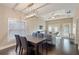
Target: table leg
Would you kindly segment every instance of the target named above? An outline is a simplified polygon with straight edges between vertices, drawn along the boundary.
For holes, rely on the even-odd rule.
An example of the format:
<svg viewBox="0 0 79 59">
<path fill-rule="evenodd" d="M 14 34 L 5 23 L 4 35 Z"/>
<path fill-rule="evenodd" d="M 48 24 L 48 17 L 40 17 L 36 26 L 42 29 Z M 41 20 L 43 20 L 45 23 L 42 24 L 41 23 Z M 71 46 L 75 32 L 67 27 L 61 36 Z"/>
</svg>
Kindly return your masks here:
<svg viewBox="0 0 79 59">
<path fill-rule="evenodd" d="M 37 55 L 37 43 L 35 46 L 35 55 Z"/>
<path fill-rule="evenodd" d="M 37 43 L 35 46 L 35 55 L 39 55 L 40 54 L 39 49 L 39 45 Z"/>
</svg>

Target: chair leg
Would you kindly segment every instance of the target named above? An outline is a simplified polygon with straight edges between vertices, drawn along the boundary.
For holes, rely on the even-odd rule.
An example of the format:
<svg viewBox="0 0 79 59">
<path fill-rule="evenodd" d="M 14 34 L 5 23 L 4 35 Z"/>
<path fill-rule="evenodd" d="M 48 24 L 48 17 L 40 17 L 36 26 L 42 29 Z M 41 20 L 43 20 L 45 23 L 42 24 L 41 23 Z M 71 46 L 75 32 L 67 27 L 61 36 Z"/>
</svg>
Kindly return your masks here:
<svg viewBox="0 0 79 59">
<path fill-rule="evenodd" d="M 42 55 L 43 53 L 43 43 L 42 45 Z"/>
<path fill-rule="evenodd" d="M 48 47 L 46 42 L 46 48 L 45 46 L 46 50 L 46 56 L 48 53 Z"/>
<path fill-rule="evenodd" d="M 31 48 L 30 50 L 27 46 L 27 52 L 26 50 L 28 56 L 30 53 L 31 55 L 30 51 L 31 53 Z"/>
<path fill-rule="evenodd" d="M 23 48 L 21 48 L 21 56 L 23 53 Z"/>
<path fill-rule="evenodd" d="M 27 48 L 27 56 L 29 54 L 28 47 Z"/>
<path fill-rule="evenodd" d="M 17 51 L 18 45 L 16 45 L 15 53 L 16 52 L 17 54 Z"/>
<path fill-rule="evenodd" d="M 19 52 L 19 56 L 21 53 L 21 47 L 20 45 Z"/>
</svg>

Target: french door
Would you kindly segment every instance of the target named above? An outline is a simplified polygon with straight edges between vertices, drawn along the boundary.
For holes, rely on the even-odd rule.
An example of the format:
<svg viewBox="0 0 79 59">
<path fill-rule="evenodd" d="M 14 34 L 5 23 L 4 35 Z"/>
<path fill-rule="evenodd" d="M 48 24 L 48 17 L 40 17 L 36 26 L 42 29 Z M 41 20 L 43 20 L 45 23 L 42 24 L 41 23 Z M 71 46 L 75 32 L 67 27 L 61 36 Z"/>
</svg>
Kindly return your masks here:
<svg viewBox="0 0 79 59">
<path fill-rule="evenodd" d="M 69 38 L 71 34 L 71 23 L 65 23 L 67 24 L 63 24 L 62 27 L 62 36 L 66 38 Z"/>
</svg>

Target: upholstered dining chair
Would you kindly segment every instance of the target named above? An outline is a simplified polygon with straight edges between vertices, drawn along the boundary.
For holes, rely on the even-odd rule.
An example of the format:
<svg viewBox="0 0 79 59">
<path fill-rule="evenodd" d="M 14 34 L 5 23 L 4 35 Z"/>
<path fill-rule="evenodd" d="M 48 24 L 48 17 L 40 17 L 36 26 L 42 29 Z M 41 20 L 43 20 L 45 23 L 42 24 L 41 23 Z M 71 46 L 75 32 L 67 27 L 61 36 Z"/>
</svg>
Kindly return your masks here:
<svg viewBox="0 0 79 59">
<path fill-rule="evenodd" d="M 43 53 L 45 49 L 46 50 L 46 54 L 48 54 L 48 50 L 52 45 L 53 44 L 52 41 L 52 36 L 51 36 L 47 34 L 46 36 L 45 34 L 45 39 L 42 43 L 42 51 Z"/>
<path fill-rule="evenodd" d="M 38 33 L 37 36 L 39 38 L 43 38 L 45 36 L 41 33 Z"/>
<path fill-rule="evenodd" d="M 19 55 L 21 50 L 21 45 L 20 36 L 16 34 L 15 36 L 16 40 L 16 50 L 15 50 L 17 54 L 18 49 L 19 47 Z"/>
<path fill-rule="evenodd" d="M 24 51 L 28 54 L 27 55 L 32 53 L 33 51 L 33 46 L 28 43 L 30 42 L 28 42 L 26 37 L 20 37 L 21 43 L 21 55 L 25 54 L 23 53 Z"/>
</svg>

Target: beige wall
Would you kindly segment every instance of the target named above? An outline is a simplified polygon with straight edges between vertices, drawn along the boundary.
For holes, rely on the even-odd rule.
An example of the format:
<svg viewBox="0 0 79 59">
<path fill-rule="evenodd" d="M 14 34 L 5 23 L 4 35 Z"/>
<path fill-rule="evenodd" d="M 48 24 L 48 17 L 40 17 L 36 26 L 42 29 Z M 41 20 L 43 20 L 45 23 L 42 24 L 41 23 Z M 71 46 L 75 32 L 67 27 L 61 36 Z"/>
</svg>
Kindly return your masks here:
<svg viewBox="0 0 79 59">
<path fill-rule="evenodd" d="M 0 5 L 0 46 L 3 46 L 1 44 L 6 45 L 7 42 L 8 44 L 7 40 L 8 41 L 7 37 L 8 33 L 8 18 L 12 18 L 21 19 L 23 18 L 24 14 L 21 13 L 13 10 L 13 9 L 7 7 L 1 6 Z"/>
<path fill-rule="evenodd" d="M 39 25 L 43 25 L 43 30 L 45 30 L 45 21 L 39 18 L 34 16 L 35 17 L 33 17 L 26 19 L 27 30 L 27 34 L 32 34 L 32 32 L 38 30 L 39 29 Z"/>
</svg>

